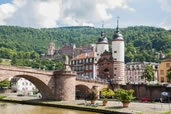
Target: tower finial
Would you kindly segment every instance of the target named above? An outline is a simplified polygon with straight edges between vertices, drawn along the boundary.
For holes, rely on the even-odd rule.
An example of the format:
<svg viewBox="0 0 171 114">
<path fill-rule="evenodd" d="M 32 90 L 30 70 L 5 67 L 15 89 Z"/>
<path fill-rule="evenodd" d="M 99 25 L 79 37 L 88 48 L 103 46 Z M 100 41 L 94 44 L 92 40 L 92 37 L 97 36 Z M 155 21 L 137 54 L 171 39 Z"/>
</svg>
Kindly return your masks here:
<svg viewBox="0 0 171 114">
<path fill-rule="evenodd" d="M 104 33 L 104 20 L 102 23 L 102 28 Z"/>
<path fill-rule="evenodd" d="M 102 23 L 102 27 L 101 36 L 104 37 L 104 20 Z"/>
<path fill-rule="evenodd" d="M 117 17 L 117 33 L 119 30 L 119 21 L 120 17 L 118 15 Z"/>
</svg>

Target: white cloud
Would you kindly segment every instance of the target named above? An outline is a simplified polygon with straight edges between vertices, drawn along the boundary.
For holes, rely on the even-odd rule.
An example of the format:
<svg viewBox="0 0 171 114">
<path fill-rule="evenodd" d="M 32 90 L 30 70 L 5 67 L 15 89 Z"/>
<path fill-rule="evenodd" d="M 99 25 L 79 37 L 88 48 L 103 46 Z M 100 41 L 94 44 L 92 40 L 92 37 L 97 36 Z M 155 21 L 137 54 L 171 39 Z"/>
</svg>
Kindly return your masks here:
<svg viewBox="0 0 171 114">
<path fill-rule="evenodd" d="M 4 4 L 0 5 L 0 25 L 4 25 L 8 23 L 5 22 L 5 19 L 10 18 L 15 11 L 15 8 L 13 7 L 14 6 L 8 3 L 6 4 Z"/>
<path fill-rule="evenodd" d="M 12 0 L 12 2 L 10 3 L 0 5 L 0 25 L 16 25 L 20 26 L 39 27 L 54 27 L 62 25 L 85 25 L 94 26 L 94 23 L 105 21 L 112 19 L 114 14 L 110 12 L 108 12 L 109 9 L 113 9 L 118 8 L 126 9 L 129 11 L 134 11 L 136 10 L 132 8 L 127 5 L 131 0 Z"/>
<path fill-rule="evenodd" d="M 161 5 L 161 9 L 166 12 L 168 16 L 164 18 L 162 22 L 161 22 L 159 26 L 160 26 L 166 29 L 171 29 L 171 20 L 170 22 L 171 18 L 171 0 L 159 0 L 159 2 Z"/>
</svg>

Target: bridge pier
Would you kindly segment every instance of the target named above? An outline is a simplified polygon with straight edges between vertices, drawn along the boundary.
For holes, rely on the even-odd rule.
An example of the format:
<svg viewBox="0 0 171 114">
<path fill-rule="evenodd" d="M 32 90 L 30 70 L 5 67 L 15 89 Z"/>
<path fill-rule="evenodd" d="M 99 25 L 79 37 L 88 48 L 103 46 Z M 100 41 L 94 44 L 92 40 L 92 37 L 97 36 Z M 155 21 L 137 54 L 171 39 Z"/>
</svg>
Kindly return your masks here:
<svg viewBox="0 0 171 114">
<path fill-rule="evenodd" d="M 69 70 L 65 69 L 61 71 L 55 71 L 54 73 L 55 85 L 55 89 L 54 94 L 56 95 L 54 95 L 56 100 L 60 100 L 67 101 L 75 100 L 75 93 L 76 77 L 76 73 L 71 71 L 69 68 Z"/>
</svg>

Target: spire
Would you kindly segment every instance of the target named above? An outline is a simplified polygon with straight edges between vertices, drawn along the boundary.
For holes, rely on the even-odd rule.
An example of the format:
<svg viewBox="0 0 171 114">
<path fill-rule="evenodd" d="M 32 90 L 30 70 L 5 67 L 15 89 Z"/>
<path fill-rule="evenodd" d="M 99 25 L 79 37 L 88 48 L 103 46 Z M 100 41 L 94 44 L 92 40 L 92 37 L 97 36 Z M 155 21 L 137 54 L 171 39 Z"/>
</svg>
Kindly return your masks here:
<svg viewBox="0 0 171 114">
<path fill-rule="evenodd" d="M 120 17 L 118 15 L 117 18 L 117 29 L 116 27 L 117 31 L 118 33 L 119 31 L 119 21 Z"/>
<path fill-rule="evenodd" d="M 117 39 L 122 40 L 123 40 L 123 37 L 119 30 L 119 19 L 120 17 L 118 15 L 117 20 L 117 27 L 115 32 L 114 30 L 113 39 L 114 40 L 119 40 Z"/>
<path fill-rule="evenodd" d="M 102 23 L 102 28 L 104 33 L 104 20 Z"/>
<path fill-rule="evenodd" d="M 104 30 L 104 21 L 102 22 L 102 26 L 101 37 L 105 38 L 103 37 L 105 37 Z"/>
<path fill-rule="evenodd" d="M 98 43 L 108 43 L 108 39 L 107 39 L 105 34 L 104 31 L 104 22 L 103 20 L 102 27 L 101 36 L 98 40 Z"/>
</svg>

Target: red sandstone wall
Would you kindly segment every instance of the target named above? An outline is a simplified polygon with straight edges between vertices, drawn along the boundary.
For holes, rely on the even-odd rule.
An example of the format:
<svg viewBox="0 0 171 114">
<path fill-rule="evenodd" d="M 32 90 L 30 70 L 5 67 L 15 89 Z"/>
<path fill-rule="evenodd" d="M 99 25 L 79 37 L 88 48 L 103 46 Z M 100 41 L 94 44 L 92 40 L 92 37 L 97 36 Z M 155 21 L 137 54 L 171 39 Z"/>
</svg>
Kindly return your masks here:
<svg viewBox="0 0 171 114">
<path fill-rule="evenodd" d="M 140 99 L 146 97 L 153 99 L 162 97 L 161 96 L 161 92 L 164 92 L 165 91 L 169 93 L 171 97 L 171 88 L 163 86 L 154 86 L 140 85 L 123 85 L 125 86 L 121 86 L 121 88 L 128 89 L 133 89 L 134 91 L 134 96 L 138 99 Z"/>
</svg>

